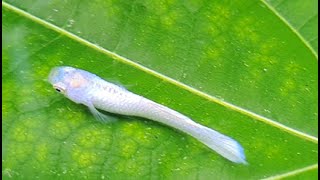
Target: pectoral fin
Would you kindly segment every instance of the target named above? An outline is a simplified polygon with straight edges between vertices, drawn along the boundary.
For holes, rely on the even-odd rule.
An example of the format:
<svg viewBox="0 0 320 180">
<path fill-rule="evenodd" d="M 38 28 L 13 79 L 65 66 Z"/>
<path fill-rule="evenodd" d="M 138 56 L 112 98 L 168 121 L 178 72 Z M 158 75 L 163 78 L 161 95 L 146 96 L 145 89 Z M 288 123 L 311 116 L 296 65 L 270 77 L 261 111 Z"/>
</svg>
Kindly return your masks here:
<svg viewBox="0 0 320 180">
<path fill-rule="evenodd" d="M 94 116 L 97 120 L 103 123 L 107 123 L 114 122 L 118 119 L 117 118 L 113 116 L 104 114 L 100 112 L 92 105 L 88 106 L 89 109 Z"/>
</svg>

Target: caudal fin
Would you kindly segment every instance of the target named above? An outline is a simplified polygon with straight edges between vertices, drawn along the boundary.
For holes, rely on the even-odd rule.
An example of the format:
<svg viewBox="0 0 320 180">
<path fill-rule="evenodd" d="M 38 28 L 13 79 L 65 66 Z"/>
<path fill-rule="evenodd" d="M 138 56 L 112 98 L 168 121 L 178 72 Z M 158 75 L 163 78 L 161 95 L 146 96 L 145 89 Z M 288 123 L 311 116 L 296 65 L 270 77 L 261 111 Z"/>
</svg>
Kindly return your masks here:
<svg viewBox="0 0 320 180">
<path fill-rule="evenodd" d="M 216 131 L 194 122 L 189 118 L 169 108 L 144 98 L 146 106 L 141 114 L 136 114 L 139 116 L 154 120 L 168 125 L 178 129 L 192 136 L 212 149 L 227 159 L 233 162 L 238 163 L 247 164 L 245 157 L 244 151 L 241 145 L 236 141 L 231 138 L 220 133 Z M 147 108 L 149 111 L 145 112 Z"/>
<path fill-rule="evenodd" d="M 199 124 L 198 123 L 199 127 L 192 135 L 197 139 L 230 161 L 237 163 L 247 164 L 245 157 L 244 151 L 241 145 L 236 141 L 231 138 L 220 133 L 216 131 L 206 127 Z"/>
</svg>

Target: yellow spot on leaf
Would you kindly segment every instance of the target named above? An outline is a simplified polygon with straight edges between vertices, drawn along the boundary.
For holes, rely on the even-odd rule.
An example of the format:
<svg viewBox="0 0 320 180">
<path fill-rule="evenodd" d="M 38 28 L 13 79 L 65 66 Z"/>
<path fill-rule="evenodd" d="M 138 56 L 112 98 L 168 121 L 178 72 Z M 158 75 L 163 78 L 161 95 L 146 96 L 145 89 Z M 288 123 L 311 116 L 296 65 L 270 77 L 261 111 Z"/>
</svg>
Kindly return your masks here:
<svg viewBox="0 0 320 180">
<path fill-rule="evenodd" d="M 36 152 L 37 152 L 36 155 L 37 160 L 42 161 L 46 161 L 47 159 L 48 153 L 48 149 L 47 145 L 43 143 L 44 144 L 41 144 L 37 147 Z"/>
<path fill-rule="evenodd" d="M 77 139 L 77 144 L 82 147 L 88 148 L 92 148 L 97 147 L 106 148 L 107 146 L 111 141 L 112 135 L 109 131 L 97 128 L 87 128 L 89 129 L 84 129 Z"/>
<path fill-rule="evenodd" d="M 72 153 L 72 157 L 77 163 L 80 167 L 87 167 L 95 164 L 98 158 L 97 154 L 93 152 L 81 150 L 77 148 Z"/>
<path fill-rule="evenodd" d="M 68 124 L 65 119 L 61 119 L 63 120 L 58 120 L 53 122 L 53 124 L 47 129 L 49 129 L 49 133 L 54 137 L 59 139 L 63 139 L 67 137 L 70 133 L 70 127 L 69 129 Z"/>
<path fill-rule="evenodd" d="M 134 141 L 130 140 L 127 140 L 120 143 L 120 148 L 121 150 L 120 155 L 125 157 L 128 158 L 134 155 L 134 154 L 137 150 L 137 145 Z"/>
<path fill-rule="evenodd" d="M 122 132 L 123 132 L 130 136 L 134 134 L 136 134 L 134 133 L 140 129 L 140 126 L 139 128 L 140 124 L 136 122 L 129 122 L 131 123 L 126 123 L 122 124 Z"/>
<path fill-rule="evenodd" d="M 231 14 L 231 13 L 230 9 L 226 6 L 222 5 L 218 5 L 216 6 L 215 7 L 215 13 L 219 13 L 217 15 L 221 18 L 225 19 L 229 19 Z"/>
<path fill-rule="evenodd" d="M 286 80 L 283 84 L 283 85 L 280 89 L 281 94 L 282 96 L 286 96 L 291 93 L 289 92 L 291 91 L 296 87 L 295 82 L 291 79 Z"/>
<path fill-rule="evenodd" d="M 291 61 L 285 69 L 289 74 L 295 74 L 293 75 L 297 74 L 300 70 L 301 72 L 301 67 L 296 63 L 292 62 Z"/>
<path fill-rule="evenodd" d="M 255 32 L 255 28 L 254 24 L 255 20 L 247 17 L 239 20 L 235 23 L 233 27 L 234 27 L 235 34 L 238 39 L 243 42 L 250 42 L 253 44 L 258 44 L 260 40 L 260 36 Z"/>
<path fill-rule="evenodd" d="M 33 145 L 30 143 L 13 143 L 9 145 L 8 144 L 8 149 L 7 154 L 8 152 L 7 158 L 11 160 L 12 160 L 16 159 L 19 163 L 19 161 L 23 161 L 27 158 L 29 157 L 32 152 Z"/>
<path fill-rule="evenodd" d="M 138 146 L 152 147 L 158 142 L 155 142 L 154 137 L 150 132 L 146 131 L 146 128 L 148 127 L 144 127 L 141 125 L 141 121 L 140 123 L 134 122 L 136 123 L 131 123 L 123 126 L 121 132 L 125 132 L 126 134 L 123 136 L 129 137 L 136 142 L 140 144 Z"/>
<path fill-rule="evenodd" d="M 206 51 L 205 56 L 206 56 L 210 59 L 214 60 L 213 61 L 217 60 L 217 57 L 218 59 L 221 55 L 221 51 L 217 48 L 212 49 L 214 48 L 210 48 Z"/>
<path fill-rule="evenodd" d="M 13 129 L 13 138 L 15 141 L 24 142 L 28 141 L 29 142 L 34 140 L 35 138 L 35 137 L 31 132 L 33 131 L 28 131 L 28 129 L 24 126 L 19 126 L 19 125 Z"/>
</svg>

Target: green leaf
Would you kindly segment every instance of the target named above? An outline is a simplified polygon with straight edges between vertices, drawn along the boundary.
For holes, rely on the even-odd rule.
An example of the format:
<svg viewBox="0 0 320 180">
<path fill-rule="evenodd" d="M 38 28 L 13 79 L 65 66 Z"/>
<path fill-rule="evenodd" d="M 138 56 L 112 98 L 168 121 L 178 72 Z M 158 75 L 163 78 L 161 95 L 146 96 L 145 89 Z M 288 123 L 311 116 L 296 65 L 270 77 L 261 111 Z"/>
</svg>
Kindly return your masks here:
<svg viewBox="0 0 320 180">
<path fill-rule="evenodd" d="M 306 45 L 311 46 L 313 51 L 318 54 L 318 0 L 310 0 L 306 1 L 302 0 L 291 1 L 287 0 L 266 0 L 266 4 L 269 5 L 272 10 L 273 8 L 275 12 L 278 13 L 280 18 L 283 18 L 284 22 L 289 24 L 293 30 L 298 32 L 298 35 L 301 35 L 302 40 L 307 41 Z"/>
<path fill-rule="evenodd" d="M 316 165 L 309 166 L 305 168 L 300 169 L 295 171 L 293 171 L 283 174 L 280 175 L 267 178 L 268 179 L 314 179 L 319 176 L 317 175 L 318 171 L 318 164 L 314 164 Z"/>
<path fill-rule="evenodd" d="M 9 178 L 22 179 L 33 177 L 44 179 L 52 178 L 73 179 L 178 179 L 208 179 L 214 177 L 221 179 L 257 179 L 269 177 L 301 177 L 316 178 L 318 145 L 317 74 L 317 59 L 311 49 L 271 10 L 263 2 L 243 1 L 234 3 L 217 1 L 173 1 L 87 1 L 7 1 L 2 3 L 3 21 L 3 90 L 2 175 L 5 179 Z M 119 116 L 119 122 L 108 124 L 102 124 L 96 121 L 86 107 L 74 103 L 55 92 L 46 80 L 51 67 L 67 65 L 85 69 L 109 81 L 120 83 L 131 91 L 163 104 L 188 116 L 198 122 L 234 138 L 243 145 L 249 166 L 239 165 L 228 161 L 191 137 L 166 126 L 148 120 Z"/>
</svg>

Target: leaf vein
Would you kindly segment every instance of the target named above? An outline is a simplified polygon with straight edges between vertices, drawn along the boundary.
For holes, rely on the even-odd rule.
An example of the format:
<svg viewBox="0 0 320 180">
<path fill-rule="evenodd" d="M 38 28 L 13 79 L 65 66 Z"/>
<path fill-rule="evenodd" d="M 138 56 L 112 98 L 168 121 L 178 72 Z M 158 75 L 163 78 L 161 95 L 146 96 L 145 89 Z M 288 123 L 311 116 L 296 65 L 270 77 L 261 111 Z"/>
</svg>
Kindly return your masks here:
<svg viewBox="0 0 320 180">
<path fill-rule="evenodd" d="M 262 3 L 266 5 L 269 10 L 275 14 L 282 22 L 284 22 L 287 27 L 295 34 L 296 34 L 299 39 L 300 39 L 316 58 L 318 61 L 318 56 L 316 51 L 312 48 L 311 44 L 299 33 L 301 32 L 299 32 L 285 19 L 284 18 L 278 11 L 274 8 L 265 0 L 261 0 Z"/>
<path fill-rule="evenodd" d="M 271 177 L 265 178 L 262 180 L 275 180 L 282 179 L 286 177 L 290 177 L 293 176 L 309 171 L 313 170 L 318 168 L 318 164 L 313 164 L 315 165 L 312 165 L 298 169 L 282 174 L 278 175 L 271 176 Z"/>
</svg>

